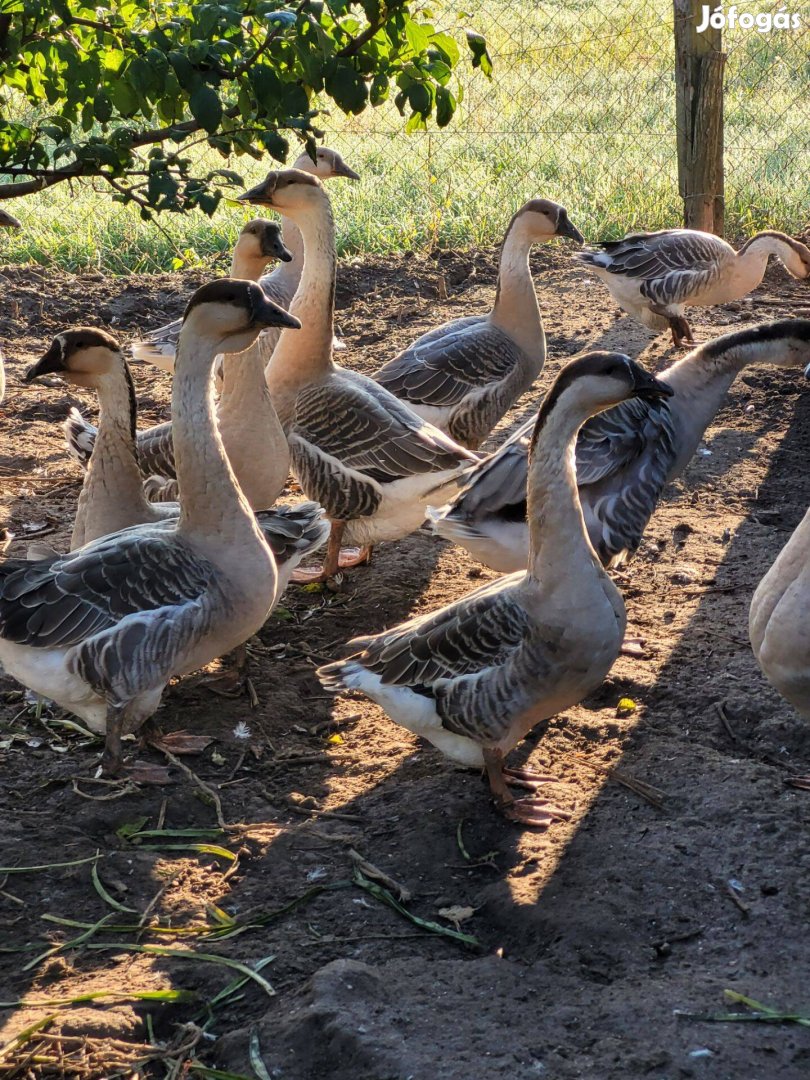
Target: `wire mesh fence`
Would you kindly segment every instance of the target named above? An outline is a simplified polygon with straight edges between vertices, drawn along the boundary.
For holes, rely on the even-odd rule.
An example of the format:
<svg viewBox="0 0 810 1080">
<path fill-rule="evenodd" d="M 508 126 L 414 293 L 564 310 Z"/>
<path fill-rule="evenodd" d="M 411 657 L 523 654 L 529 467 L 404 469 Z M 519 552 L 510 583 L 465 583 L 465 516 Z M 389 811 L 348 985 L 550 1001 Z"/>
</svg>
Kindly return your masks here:
<svg viewBox="0 0 810 1080">
<path fill-rule="evenodd" d="M 334 109 L 322 118 L 326 144 L 335 146 L 363 176 L 359 185 L 337 182 L 331 186 L 341 252 L 367 252 L 497 243 L 512 212 L 529 197 L 544 196 L 564 204 L 588 239 L 618 236 L 631 229 L 671 227 L 682 221 L 677 162 L 674 15 L 672 7 L 628 0 L 596 5 L 589 0 L 469 0 L 462 14 L 457 0 L 425 0 L 433 24 L 460 37 L 470 24 L 486 36 L 494 68 L 491 80 L 459 65 L 460 108 L 448 128 L 405 133 L 403 120 L 391 102 L 351 118 Z M 800 25 L 764 32 L 741 17 L 787 10 L 778 0 L 744 0 L 736 5 L 734 24 L 725 27 L 725 228 L 731 240 L 768 226 L 803 236 L 810 228 L 810 2 L 788 9 Z M 74 268 L 93 264 L 109 272 L 168 270 L 181 259 L 207 261 L 233 243 L 245 212 L 223 203 L 210 221 L 198 212 L 182 216 L 163 215 L 155 224 L 143 224 L 136 211 L 111 204 L 104 194 L 58 187 L 19 208 L 28 228 L 6 243 L 24 245 L 46 260 Z M 250 183 L 256 182 L 272 163 L 241 158 L 228 163 Z M 8 251 L 11 259 L 27 256 L 22 247 Z M 211 152 L 215 168 L 223 162 Z"/>
<path fill-rule="evenodd" d="M 590 235 L 615 236 L 632 227 L 656 228 L 678 224 L 682 215 L 676 149 L 674 14 L 669 4 L 663 10 L 632 0 L 604 6 L 572 0 L 555 3 L 496 0 L 470 12 L 476 26 L 488 40 L 494 67 L 491 83 L 475 75 L 463 77 L 463 109 L 449 130 L 403 135 L 394 110 L 380 111 L 344 126 L 339 135 L 349 153 L 367 159 L 371 143 L 399 176 L 395 186 L 415 241 L 448 243 L 491 240 L 513 208 L 530 195 L 543 194 L 566 204 Z M 749 25 L 749 15 L 784 12 L 785 4 L 751 2 L 736 5 L 737 16 L 725 31 L 726 231 L 732 238 L 766 226 L 802 233 L 810 224 L 810 185 L 807 178 L 810 146 L 810 7 L 797 11 L 799 25 L 767 32 Z M 395 238 L 382 222 L 354 222 L 358 246 L 386 245 Z M 449 8 L 436 10 L 436 23 L 454 22 Z"/>
</svg>

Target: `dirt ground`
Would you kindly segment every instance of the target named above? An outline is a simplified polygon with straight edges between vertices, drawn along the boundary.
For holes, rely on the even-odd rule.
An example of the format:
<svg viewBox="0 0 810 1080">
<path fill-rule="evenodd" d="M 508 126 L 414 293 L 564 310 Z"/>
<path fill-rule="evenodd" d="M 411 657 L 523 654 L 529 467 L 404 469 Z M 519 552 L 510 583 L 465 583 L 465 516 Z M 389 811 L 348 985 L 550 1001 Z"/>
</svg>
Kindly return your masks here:
<svg viewBox="0 0 810 1080">
<path fill-rule="evenodd" d="M 638 556 L 617 579 L 628 606 L 629 636 L 646 639 L 643 657 L 621 657 L 599 693 L 534 732 L 514 757 L 557 775 L 573 819 L 544 833 L 520 828 L 494 814 L 481 776 L 455 768 L 364 699 L 326 697 L 313 674 L 314 664 L 341 654 L 342 642 L 457 598 L 489 577 L 462 552 L 424 533 L 378 548 L 372 566 L 353 571 L 338 594 L 292 588 L 253 644 L 252 671 L 259 707 L 192 676 L 171 686 L 158 716 L 165 731 L 186 728 L 213 738 L 207 749 L 172 766 L 172 783 L 161 787 L 114 786 L 94 780 L 100 746 L 24 700 L 18 686 L 0 677 L 0 864 L 47 869 L 0 875 L 0 1076 L 255 1076 L 286 1080 L 537 1080 L 706 1077 L 715 1080 L 798 1080 L 810 1074 L 810 1028 L 795 1024 L 709 1023 L 707 1015 L 747 1010 L 724 999 L 726 988 L 783 1011 L 809 1013 L 810 793 L 789 786 L 790 777 L 810 774 L 810 730 L 762 679 L 747 642 L 747 611 L 753 589 L 810 504 L 810 393 L 801 375 L 764 367 L 742 373 L 685 476 L 668 491 Z M 95 415 L 93 396 L 56 385 L 23 387 L 18 378 L 60 329 L 79 322 L 103 324 L 125 339 L 178 313 L 202 274 L 111 279 L 8 268 L 1 272 L 0 338 L 8 359 L 9 391 L 0 423 L 1 523 L 13 529 L 17 555 L 34 536 L 65 545 L 81 477 L 63 451 L 61 421 L 72 403 Z M 368 373 L 420 332 L 449 318 L 487 309 L 495 283 L 495 252 L 343 262 L 339 271 L 338 325 L 350 348 L 340 360 Z M 590 345 L 621 347 L 658 371 L 673 359 L 664 336 L 653 341 L 560 251 L 545 250 L 533 257 L 550 358 L 537 388 L 514 407 L 492 444 L 528 413 L 565 358 Z M 775 268 L 751 299 L 694 319 L 703 336 L 784 314 L 810 314 L 810 291 Z M 416 924 L 356 881 L 353 850 L 408 889 L 408 913 L 475 939 L 466 943 Z M 135 370 L 144 425 L 167 417 L 169 377 L 143 365 Z M 658 806 L 607 775 L 612 769 L 659 789 Z M 197 999 L 173 1004 L 132 998 L 136 992 L 183 989 Z M 264 987 L 211 957 L 261 968 Z M 193 957 L 137 952 L 142 946 L 193 952 Z M 623 696 L 638 703 L 633 716 L 616 716 Z M 217 829 L 216 795 L 227 831 L 174 833 Z M 211 843 L 239 858 L 191 848 Z M 5 1042 L 40 1020 L 42 1031 Z M 101 990 L 106 998 L 60 1005 Z"/>
</svg>

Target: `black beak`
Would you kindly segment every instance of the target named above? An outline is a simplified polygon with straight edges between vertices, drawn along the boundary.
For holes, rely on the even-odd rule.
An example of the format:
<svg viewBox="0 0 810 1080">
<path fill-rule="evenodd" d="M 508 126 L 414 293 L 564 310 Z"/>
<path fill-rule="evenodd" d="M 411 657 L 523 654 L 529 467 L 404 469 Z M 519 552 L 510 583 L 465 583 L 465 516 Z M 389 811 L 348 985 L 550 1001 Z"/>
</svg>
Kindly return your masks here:
<svg viewBox="0 0 810 1080">
<path fill-rule="evenodd" d="M 22 227 L 21 222 L 6 211 L 0 209 L 0 226 L 9 228 L 18 229 Z"/>
<path fill-rule="evenodd" d="M 562 214 L 558 221 L 556 235 L 571 239 L 580 245 L 584 245 L 584 237 L 568 218 L 567 214 Z"/>
<path fill-rule="evenodd" d="M 63 345 L 58 339 L 54 339 L 50 347 L 43 357 L 36 363 L 28 368 L 24 374 L 23 380 L 26 384 L 30 383 L 39 376 L 56 373 L 61 373 L 66 370 Z"/>
<path fill-rule="evenodd" d="M 264 181 L 238 196 L 236 201 L 242 203 L 246 203 L 258 205 L 272 205 Z"/>
<path fill-rule="evenodd" d="M 293 254 L 280 242 L 275 253 L 280 260 L 284 262 L 289 262 L 293 261 Z"/>
<path fill-rule="evenodd" d="M 253 311 L 253 323 L 267 327 L 278 327 L 294 329 L 301 329 L 301 321 L 279 305 L 264 297 Z"/>
<path fill-rule="evenodd" d="M 360 180 L 360 175 L 342 161 L 335 163 L 334 172 L 336 176 L 344 177 L 354 180 Z"/>
<path fill-rule="evenodd" d="M 658 400 L 673 396 L 674 392 L 671 386 L 661 381 L 638 365 L 634 365 L 633 371 L 634 377 L 634 396 L 646 400 Z"/>
</svg>

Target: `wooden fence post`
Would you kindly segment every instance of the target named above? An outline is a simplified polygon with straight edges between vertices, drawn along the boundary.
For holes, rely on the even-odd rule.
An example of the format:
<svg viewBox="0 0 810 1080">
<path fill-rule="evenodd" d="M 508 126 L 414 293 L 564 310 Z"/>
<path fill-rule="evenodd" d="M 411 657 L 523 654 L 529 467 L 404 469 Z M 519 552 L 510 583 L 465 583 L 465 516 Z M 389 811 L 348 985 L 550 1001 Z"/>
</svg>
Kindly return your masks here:
<svg viewBox="0 0 810 1080">
<path fill-rule="evenodd" d="M 714 3 L 706 5 L 700 0 L 674 0 L 676 71 L 676 113 L 679 189 L 684 202 L 684 223 L 686 227 L 712 232 L 722 236 L 724 227 L 723 112 L 723 84 L 725 55 L 722 51 L 722 31 L 709 27 L 699 34 L 696 29 L 705 21 L 704 15 L 715 7 Z"/>
</svg>

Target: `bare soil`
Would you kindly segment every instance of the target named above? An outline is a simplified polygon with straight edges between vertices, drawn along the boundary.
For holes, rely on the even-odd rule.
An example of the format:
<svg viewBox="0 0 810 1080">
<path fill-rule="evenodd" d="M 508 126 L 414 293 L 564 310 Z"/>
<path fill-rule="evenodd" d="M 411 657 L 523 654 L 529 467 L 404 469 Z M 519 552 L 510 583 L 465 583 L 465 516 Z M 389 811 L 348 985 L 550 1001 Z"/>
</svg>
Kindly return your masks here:
<svg viewBox="0 0 810 1080">
<path fill-rule="evenodd" d="M 25 701 L 17 685 L 0 677 L 0 864 L 34 866 L 91 858 L 109 898 L 133 912 L 116 912 L 95 887 L 90 863 L 0 876 L 0 999 L 0 1032 L 3 1041 L 51 1016 L 43 1030 L 0 1056 L 2 1076 L 209 1076 L 197 1064 L 251 1077 L 250 1042 L 273 1080 L 536 1080 L 710 1077 L 716 1080 L 800 1080 L 810 1073 L 810 1028 L 795 1024 L 713 1023 L 699 1017 L 746 1009 L 723 1000 L 726 987 L 786 1012 L 809 1010 L 810 793 L 790 786 L 789 778 L 810 773 L 810 731 L 762 679 L 747 642 L 747 612 L 753 589 L 810 504 L 810 396 L 801 375 L 762 367 L 742 374 L 683 479 L 668 491 L 638 556 L 617 579 L 628 606 L 630 636 L 646 640 L 643 657 L 621 657 L 599 693 L 534 732 L 514 757 L 557 775 L 573 818 L 545 832 L 521 829 L 494 814 L 482 777 L 458 769 L 361 698 L 329 699 L 312 674 L 315 663 L 339 655 L 345 640 L 448 602 L 492 576 L 460 551 L 424 533 L 378 548 L 372 565 L 350 573 L 339 593 L 291 589 L 254 643 L 251 668 L 259 706 L 192 676 L 171 686 L 158 716 L 164 731 L 188 728 L 213 740 L 203 752 L 171 765 L 171 783 L 160 787 L 109 786 L 94 780 L 100 746 Z M 10 552 L 21 555 L 32 537 L 66 545 L 81 474 L 63 452 L 61 421 L 72 403 L 95 415 L 93 396 L 63 387 L 21 386 L 20 374 L 67 324 L 102 324 L 125 338 L 176 315 L 203 274 L 108 279 L 6 267 L 1 273 L 0 337 L 8 359 L 9 391 L 0 422 L 1 521 L 17 535 Z M 420 332 L 452 317 L 487 310 L 495 284 L 495 252 L 349 261 L 340 265 L 337 323 L 349 346 L 342 361 L 368 373 Z M 492 444 L 529 412 L 565 358 L 590 345 L 621 347 L 657 371 L 674 358 L 664 337 L 653 340 L 558 251 L 534 256 L 538 292 L 549 338 L 549 362 L 537 389 L 514 407 Z M 777 269 L 747 302 L 696 316 L 694 328 L 705 336 L 783 314 L 808 314 L 808 293 Z M 352 849 L 409 889 L 408 912 L 452 930 L 449 908 L 478 946 L 441 936 L 412 922 L 353 881 Z M 240 973 L 214 962 L 132 952 L 137 944 L 183 949 L 263 967 L 276 996 L 251 983 L 209 1014 L 204 1007 Z M 229 830 L 207 840 L 238 854 L 238 862 L 185 846 L 201 837 L 126 838 L 127 829 L 217 828 L 214 792 Z M 169 378 L 152 368 L 135 369 L 144 425 L 168 416 Z M 183 988 L 199 1000 L 172 1005 L 131 999 L 134 991 Z M 607 774 L 615 769 L 660 790 L 658 807 Z M 181 931 L 214 929 L 232 917 L 249 928 L 220 941 Z M 79 937 L 105 916 L 112 917 L 80 942 L 40 960 L 42 952 Z M 43 1004 L 100 991 L 118 995 L 74 1005 Z M 638 706 L 631 716 L 616 715 L 625 696 Z M 142 759 L 165 764 L 162 753 L 146 748 Z"/>
</svg>

